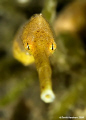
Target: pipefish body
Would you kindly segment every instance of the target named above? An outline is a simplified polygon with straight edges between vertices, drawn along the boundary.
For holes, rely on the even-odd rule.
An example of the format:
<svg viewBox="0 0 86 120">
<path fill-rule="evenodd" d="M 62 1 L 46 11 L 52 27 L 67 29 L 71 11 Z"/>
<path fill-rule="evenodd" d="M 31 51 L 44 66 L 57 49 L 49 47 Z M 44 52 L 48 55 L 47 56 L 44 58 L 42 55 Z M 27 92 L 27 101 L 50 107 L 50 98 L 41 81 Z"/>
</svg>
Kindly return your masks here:
<svg viewBox="0 0 86 120">
<path fill-rule="evenodd" d="M 49 24 L 42 15 L 43 14 L 35 14 L 26 24 L 21 27 L 16 36 L 13 45 L 13 53 L 14 57 L 25 65 L 28 65 L 34 62 L 35 61 L 36 66 L 38 73 L 40 82 L 41 94 L 41 98 L 44 102 L 49 103 L 54 101 L 55 96 L 53 92 L 52 87 L 51 77 L 52 73 L 51 68 L 49 62 L 49 56 L 53 54 L 54 50 L 56 49 L 56 45 L 54 40 L 54 36 Z"/>
</svg>

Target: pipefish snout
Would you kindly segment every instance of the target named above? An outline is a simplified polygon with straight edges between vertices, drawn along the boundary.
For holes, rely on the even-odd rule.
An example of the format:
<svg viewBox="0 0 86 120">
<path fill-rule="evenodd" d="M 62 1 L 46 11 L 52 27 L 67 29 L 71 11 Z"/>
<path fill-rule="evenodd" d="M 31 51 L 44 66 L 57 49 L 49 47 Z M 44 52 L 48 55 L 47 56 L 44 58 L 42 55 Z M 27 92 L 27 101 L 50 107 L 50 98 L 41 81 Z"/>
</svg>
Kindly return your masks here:
<svg viewBox="0 0 86 120">
<path fill-rule="evenodd" d="M 24 65 L 28 65 L 34 62 L 35 61 L 36 66 L 38 73 L 40 82 L 41 94 L 41 98 L 44 102 L 49 103 L 54 101 L 55 96 L 52 90 L 52 86 L 51 77 L 52 73 L 51 68 L 49 62 L 49 56 L 53 54 L 54 50 L 56 49 L 56 45 L 54 40 L 54 36 L 49 24 L 42 15 L 43 14 L 37 14 L 32 17 L 31 18 L 19 31 L 16 36 L 14 41 L 13 50 L 14 57 L 24 64 Z"/>
</svg>

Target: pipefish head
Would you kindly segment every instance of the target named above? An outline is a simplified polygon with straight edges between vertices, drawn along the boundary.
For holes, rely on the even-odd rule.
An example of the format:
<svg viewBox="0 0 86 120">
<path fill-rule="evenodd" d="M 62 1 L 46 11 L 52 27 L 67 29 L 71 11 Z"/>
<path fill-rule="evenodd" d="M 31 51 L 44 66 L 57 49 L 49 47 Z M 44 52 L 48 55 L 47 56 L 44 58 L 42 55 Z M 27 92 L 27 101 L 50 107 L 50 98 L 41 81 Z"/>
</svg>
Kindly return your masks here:
<svg viewBox="0 0 86 120">
<path fill-rule="evenodd" d="M 38 52 L 36 51 L 45 52 L 47 56 L 49 56 L 53 53 L 56 48 L 56 45 L 54 39 L 53 33 L 49 25 L 49 24 L 42 15 L 43 14 L 36 14 L 35 16 L 31 18 L 31 19 L 26 25 L 23 32 L 22 39 L 25 49 L 31 54 L 34 55 L 36 53 Z"/>
</svg>

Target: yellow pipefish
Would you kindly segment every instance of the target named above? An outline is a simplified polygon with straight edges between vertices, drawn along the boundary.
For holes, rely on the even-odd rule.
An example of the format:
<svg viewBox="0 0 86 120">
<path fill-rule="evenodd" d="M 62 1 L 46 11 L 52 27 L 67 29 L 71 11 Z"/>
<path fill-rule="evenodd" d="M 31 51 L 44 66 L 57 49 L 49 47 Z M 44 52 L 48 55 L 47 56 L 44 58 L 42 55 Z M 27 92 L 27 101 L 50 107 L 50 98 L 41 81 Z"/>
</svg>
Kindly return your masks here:
<svg viewBox="0 0 86 120">
<path fill-rule="evenodd" d="M 23 26 L 22 27 L 18 32 L 16 37 L 15 38 L 13 46 L 13 53 L 14 57 L 24 64 L 24 65 L 28 65 L 34 62 L 35 60 L 35 62 L 39 76 L 41 91 L 41 98 L 44 102 L 49 103 L 53 101 L 55 97 L 55 96 L 52 90 L 51 74 L 52 74 L 51 68 L 49 63 L 49 59 L 48 59 L 51 54 L 52 56 L 52 54 L 56 48 L 56 45 L 54 39 L 53 32 L 52 32 L 50 27 L 47 21 L 43 18 L 42 14 L 36 14 Z"/>
</svg>

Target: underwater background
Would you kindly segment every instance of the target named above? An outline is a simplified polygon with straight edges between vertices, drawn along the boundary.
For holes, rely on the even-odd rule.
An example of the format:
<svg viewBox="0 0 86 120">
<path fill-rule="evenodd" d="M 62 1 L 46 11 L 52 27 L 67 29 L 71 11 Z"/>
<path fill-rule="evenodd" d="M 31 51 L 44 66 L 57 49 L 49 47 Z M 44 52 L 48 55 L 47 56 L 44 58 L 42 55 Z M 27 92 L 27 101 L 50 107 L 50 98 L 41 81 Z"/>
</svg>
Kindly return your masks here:
<svg viewBox="0 0 86 120">
<path fill-rule="evenodd" d="M 61 119 L 70 120 L 86 120 L 86 0 L 29 0 L 0 0 L 0 120 L 57 120 Z M 51 26 L 55 35 L 55 40 L 57 47 L 53 55 L 49 57 L 52 71 L 52 78 L 53 90 L 56 96 L 55 100 L 51 103 L 44 103 L 40 98 L 40 88 L 38 74 L 34 63 L 28 66 L 23 66 L 18 60 L 14 59 L 12 50 L 13 48 L 13 41 L 16 34 L 21 25 L 31 18 L 35 14 L 42 13 Z"/>
</svg>

